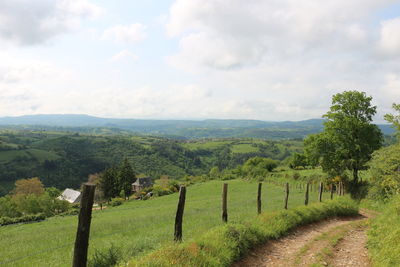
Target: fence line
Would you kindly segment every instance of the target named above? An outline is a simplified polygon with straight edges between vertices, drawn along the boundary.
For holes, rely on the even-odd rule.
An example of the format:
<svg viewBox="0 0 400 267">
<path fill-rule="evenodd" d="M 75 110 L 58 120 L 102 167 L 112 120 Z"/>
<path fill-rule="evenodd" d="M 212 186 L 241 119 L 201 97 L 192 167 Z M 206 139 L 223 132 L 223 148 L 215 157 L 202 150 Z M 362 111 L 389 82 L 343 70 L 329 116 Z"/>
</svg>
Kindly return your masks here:
<svg viewBox="0 0 400 267">
<path fill-rule="evenodd" d="M 19 257 L 12 259 L 0 262 L 0 265 L 8 264 L 20 261 L 38 255 L 47 253 L 68 247 L 73 247 L 75 242 L 70 242 L 70 243 L 46 249 Z M 283 187 L 285 190 L 285 208 L 287 208 L 287 203 L 289 199 L 289 183 L 285 183 L 273 182 L 267 180 L 266 183 L 273 184 L 278 187 Z M 126 229 L 128 230 L 116 231 L 111 233 L 98 236 L 90 236 L 89 241 L 100 239 L 114 235 L 133 231 L 130 229 Z M 331 197 L 333 196 L 333 192 L 336 191 L 339 196 L 344 195 L 344 187 L 343 182 L 339 182 L 338 186 L 331 185 Z M 297 185 L 299 191 L 303 191 L 303 189 L 306 189 L 306 192 L 307 206 L 308 202 L 308 195 L 309 191 L 309 186 L 314 185 L 310 183 L 303 184 L 305 183 L 295 183 L 295 188 Z M 115 210 L 116 213 L 118 211 L 127 210 L 133 210 L 138 208 L 132 207 L 134 208 L 128 208 Z M 190 211 L 185 214 L 188 215 L 198 212 L 196 211 Z M 114 212 L 115 211 L 111 210 L 106 210 L 107 213 Z M 258 211 L 259 200 L 258 202 L 258 198 L 256 202 L 257 206 Z M 251 203 L 255 200 L 250 200 L 245 203 Z M 139 225 L 135 225 L 135 230 L 137 230 Z M 216 210 L 216 208 L 211 208 L 207 210 Z M 143 223 L 141 226 L 147 225 L 147 223 Z M 259 189 L 261 184 L 259 183 Z M 323 191 L 322 189 L 317 191 Z M 95 214 L 99 214 L 97 211 Z M 322 192 L 318 192 L 319 194 Z M 20 224 L 23 225 L 23 223 Z"/>
</svg>

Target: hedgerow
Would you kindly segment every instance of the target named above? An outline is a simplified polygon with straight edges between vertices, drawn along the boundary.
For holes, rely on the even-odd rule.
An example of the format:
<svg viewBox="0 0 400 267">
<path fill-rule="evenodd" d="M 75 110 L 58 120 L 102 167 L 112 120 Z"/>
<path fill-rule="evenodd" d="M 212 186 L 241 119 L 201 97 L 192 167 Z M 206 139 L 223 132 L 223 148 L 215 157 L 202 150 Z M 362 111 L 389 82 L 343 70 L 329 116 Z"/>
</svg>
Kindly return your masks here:
<svg viewBox="0 0 400 267">
<path fill-rule="evenodd" d="M 45 214 L 41 213 L 33 215 L 26 215 L 19 217 L 14 218 L 6 217 L 0 217 L 0 225 L 2 226 L 6 225 L 19 223 L 26 222 L 42 221 L 42 220 L 46 219 L 46 218 Z"/>
<path fill-rule="evenodd" d="M 336 216 L 350 216 L 358 214 L 358 207 L 357 203 L 347 198 L 341 198 L 339 199 L 283 211 L 262 214 L 249 223 L 230 223 L 220 226 L 214 228 L 198 239 L 178 244 L 169 245 L 143 257 L 134 259 L 127 265 L 132 266 L 150 266 L 154 267 L 169 266 L 228 266 L 241 257 L 251 248 L 266 241 L 279 238 L 284 235 L 297 226 Z"/>
</svg>

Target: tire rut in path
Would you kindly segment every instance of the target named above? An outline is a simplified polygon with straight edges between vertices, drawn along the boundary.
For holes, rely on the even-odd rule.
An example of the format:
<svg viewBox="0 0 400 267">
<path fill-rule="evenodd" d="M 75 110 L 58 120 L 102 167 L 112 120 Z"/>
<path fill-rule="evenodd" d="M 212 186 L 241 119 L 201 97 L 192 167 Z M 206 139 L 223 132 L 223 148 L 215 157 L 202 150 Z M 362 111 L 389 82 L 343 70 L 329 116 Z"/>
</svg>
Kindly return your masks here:
<svg viewBox="0 0 400 267">
<path fill-rule="evenodd" d="M 362 213 L 362 215 L 353 217 L 343 217 L 330 219 L 296 228 L 292 233 L 285 237 L 276 240 L 270 241 L 260 246 L 253 250 L 244 258 L 232 265 L 232 267 L 236 267 L 271 266 L 283 267 L 294 266 L 308 266 L 315 262 L 315 256 L 320 252 L 323 247 L 321 247 L 314 251 L 314 249 L 307 253 L 307 259 L 299 262 L 297 258 L 301 251 L 306 245 L 311 244 L 313 240 L 324 233 L 332 231 L 336 228 L 343 226 L 355 221 L 365 220 L 370 215 Z M 343 263 L 332 261 L 333 264 L 339 264 L 336 266 L 350 266 L 345 263 L 352 261 L 360 263 L 360 259 L 351 259 L 352 253 L 347 253 L 347 246 L 333 253 L 335 256 L 344 258 Z M 362 242 L 360 250 L 365 257 L 367 259 L 362 261 L 369 263 L 364 243 Z M 350 237 L 347 234 L 343 241 L 352 240 L 353 231 Z M 342 251 L 350 255 L 346 258 L 338 253 Z M 341 241 L 336 248 L 341 248 Z M 353 232 L 361 235 L 366 233 Z M 354 265 L 357 266 L 370 266 L 368 265 Z M 358 243 L 361 239 L 354 241 Z M 355 245 L 353 244 L 349 244 L 350 247 Z"/>
</svg>

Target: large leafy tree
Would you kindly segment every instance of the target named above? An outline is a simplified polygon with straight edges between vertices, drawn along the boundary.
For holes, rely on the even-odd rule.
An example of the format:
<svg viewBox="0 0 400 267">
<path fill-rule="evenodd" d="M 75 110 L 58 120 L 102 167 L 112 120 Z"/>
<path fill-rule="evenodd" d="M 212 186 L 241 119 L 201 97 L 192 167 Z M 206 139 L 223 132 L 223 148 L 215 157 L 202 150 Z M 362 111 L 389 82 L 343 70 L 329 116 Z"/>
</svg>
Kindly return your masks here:
<svg viewBox="0 0 400 267">
<path fill-rule="evenodd" d="M 369 163 L 371 170 L 371 179 L 372 187 L 370 191 L 371 196 L 375 198 L 382 199 L 390 198 L 392 196 L 400 193 L 400 142 L 397 142 L 396 144 L 386 147 L 374 152 L 372 159 Z M 396 131 L 397 136 L 400 137 L 400 104 L 393 104 L 393 109 L 399 114 L 386 114 L 385 119 L 392 124 Z"/>
<path fill-rule="evenodd" d="M 323 116 L 326 120 L 324 123 L 324 130 L 321 134 L 314 135 L 305 142 L 306 148 L 305 150 L 310 158 L 318 158 L 324 171 L 332 175 L 342 174 L 346 170 L 352 171 L 353 182 L 357 185 L 359 178 L 359 171 L 366 168 L 366 163 L 370 160 L 372 152 L 378 149 L 382 146 L 383 138 L 380 130 L 372 121 L 373 117 L 376 113 L 376 106 L 371 105 L 372 97 L 366 96 L 365 92 L 353 91 L 346 91 L 332 96 L 332 104 L 329 111 Z"/>
</svg>

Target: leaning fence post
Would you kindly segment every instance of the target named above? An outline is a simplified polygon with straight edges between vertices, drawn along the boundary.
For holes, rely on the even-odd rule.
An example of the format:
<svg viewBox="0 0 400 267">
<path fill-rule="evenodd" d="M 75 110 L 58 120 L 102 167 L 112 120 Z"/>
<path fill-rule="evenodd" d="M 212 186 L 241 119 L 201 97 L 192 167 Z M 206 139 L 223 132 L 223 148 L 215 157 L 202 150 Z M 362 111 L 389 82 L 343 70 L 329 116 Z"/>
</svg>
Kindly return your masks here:
<svg viewBox="0 0 400 267">
<path fill-rule="evenodd" d="M 308 205 L 309 197 L 309 188 L 310 184 L 307 182 L 306 186 L 305 199 L 305 205 Z"/>
<path fill-rule="evenodd" d="M 261 200 L 262 184 L 263 183 L 259 183 L 258 186 L 257 204 L 257 205 L 258 214 L 261 214 L 261 204 L 262 206 Z"/>
<path fill-rule="evenodd" d="M 182 230 L 183 216 L 185 203 L 186 193 L 186 187 L 184 186 L 180 186 L 179 197 L 176 215 L 175 219 L 175 223 L 174 240 L 180 242 L 182 239 Z"/>
<path fill-rule="evenodd" d="M 83 185 L 82 197 L 80 203 L 80 209 L 75 244 L 74 248 L 73 267 L 86 267 L 87 263 L 87 255 L 89 243 L 90 226 L 91 222 L 91 217 L 94 198 L 95 186 L 96 185 L 87 183 Z"/>
<path fill-rule="evenodd" d="M 222 218 L 223 222 L 227 222 L 228 220 L 227 204 L 227 200 L 228 184 L 226 183 L 223 184 L 222 202 Z"/>
<path fill-rule="evenodd" d="M 285 188 L 285 203 L 284 208 L 287 209 L 288 205 L 289 189 L 289 183 L 286 183 Z"/>
<path fill-rule="evenodd" d="M 319 190 L 319 202 L 322 202 L 323 186 L 323 183 L 321 182 L 320 181 Z"/>
</svg>

